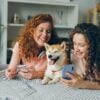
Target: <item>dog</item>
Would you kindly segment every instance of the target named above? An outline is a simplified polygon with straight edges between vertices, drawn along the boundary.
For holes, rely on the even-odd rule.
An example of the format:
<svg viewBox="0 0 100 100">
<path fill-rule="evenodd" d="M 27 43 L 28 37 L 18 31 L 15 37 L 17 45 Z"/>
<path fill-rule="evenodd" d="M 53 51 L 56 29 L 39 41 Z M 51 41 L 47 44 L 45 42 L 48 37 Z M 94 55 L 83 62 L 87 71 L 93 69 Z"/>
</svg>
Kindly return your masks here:
<svg viewBox="0 0 100 100">
<path fill-rule="evenodd" d="M 42 81 L 42 84 L 52 84 L 58 82 L 62 76 L 62 69 L 64 65 L 68 63 L 69 60 L 67 55 L 66 51 L 68 48 L 68 47 L 65 42 L 60 43 L 62 44 L 52 44 L 54 45 L 45 44 L 46 51 L 47 61 L 47 67 L 44 77 Z"/>
</svg>

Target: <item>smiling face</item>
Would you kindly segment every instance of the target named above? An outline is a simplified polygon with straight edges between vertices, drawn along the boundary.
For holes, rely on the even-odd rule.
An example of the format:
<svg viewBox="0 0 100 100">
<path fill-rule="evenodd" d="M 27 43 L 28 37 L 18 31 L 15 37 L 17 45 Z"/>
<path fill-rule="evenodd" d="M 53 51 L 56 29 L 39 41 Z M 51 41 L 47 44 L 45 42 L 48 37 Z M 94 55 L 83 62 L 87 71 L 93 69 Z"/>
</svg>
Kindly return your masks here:
<svg viewBox="0 0 100 100">
<path fill-rule="evenodd" d="M 58 62 L 60 63 L 62 62 L 59 62 L 64 59 L 66 59 L 64 57 L 66 53 L 65 54 L 66 50 L 66 44 L 67 43 L 63 42 L 60 44 L 52 44 L 54 45 L 45 44 L 46 52 L 47 58 L 49 65 L 52 65 Z M 59 61 L 59 60 L 60 60 L 60 61 Z"/>
<path fill-rule="evenodd" d="M 40 47 L 44 46 L 44 43 L 46 43 L 50 40 L 51 36 L 51 32 L 52 28 L 50 23 L 49 22 L 45 22 L 40 24 L 36 27 L 34 34 L 34 39 L 38 46 Z"/>
<path fill-rule="evenodd" d="M 73 43 L 74 51 L 75 55 L 79 58 L 85 58 L 88 54 L 88 49 L 89 47 L 88 42 L 85 36 L 81 34 L 76 33 L 73 37 Z"/>
</svg>

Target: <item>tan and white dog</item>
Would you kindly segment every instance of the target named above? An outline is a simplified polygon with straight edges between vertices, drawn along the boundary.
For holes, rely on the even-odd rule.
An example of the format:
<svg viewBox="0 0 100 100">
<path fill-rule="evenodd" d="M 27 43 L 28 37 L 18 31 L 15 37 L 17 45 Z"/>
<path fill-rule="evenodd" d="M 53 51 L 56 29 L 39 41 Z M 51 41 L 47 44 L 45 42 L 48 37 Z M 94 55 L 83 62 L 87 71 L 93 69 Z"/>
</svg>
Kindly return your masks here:
<svg viewBox="0 0 100 100">
<path fill-rule="evenodd" d="M 63 66 L 69 62 L 69 61 L 66 51 L 68 48 L 65 42 L 60 43 L 62 44 L 57 44 L 53 45 L 45 44 L 46 51 L 47 61 L 47 67 L 44 77 L 42 81 L 42 84 L 50 84 L 58 82 L 62 76 L 62 70 Z"/>
</svg>

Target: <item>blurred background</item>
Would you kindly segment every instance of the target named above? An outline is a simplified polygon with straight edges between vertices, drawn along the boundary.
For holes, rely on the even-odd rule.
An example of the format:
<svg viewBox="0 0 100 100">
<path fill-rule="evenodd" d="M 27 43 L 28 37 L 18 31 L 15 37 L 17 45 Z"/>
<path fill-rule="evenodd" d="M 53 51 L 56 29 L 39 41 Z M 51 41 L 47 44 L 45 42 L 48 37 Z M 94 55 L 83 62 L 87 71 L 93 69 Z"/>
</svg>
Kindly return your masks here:
<svg viewBox="0 0 100 100">
<path fill-rule="evenodd" d="M 9 64 L 9 62 L 11 58 L 13 45 L 14 45 L 19 34 L 20 29 L 23 27 L 25 22 L 30 19 L 37 14 L 42 13 L 47 13 L 51 14 L 54 20 L 54 23 L 55 29 L 58 35 L 61 39 L 63 42 L 63 40 L 67 41 L 68 38 L 71 31 L 75 26 L 76 24 L 84 22 L 96 24 L 96 25 L 100 26 L 100 0 L 0 0 L 0 64 Z"/>
</svg>

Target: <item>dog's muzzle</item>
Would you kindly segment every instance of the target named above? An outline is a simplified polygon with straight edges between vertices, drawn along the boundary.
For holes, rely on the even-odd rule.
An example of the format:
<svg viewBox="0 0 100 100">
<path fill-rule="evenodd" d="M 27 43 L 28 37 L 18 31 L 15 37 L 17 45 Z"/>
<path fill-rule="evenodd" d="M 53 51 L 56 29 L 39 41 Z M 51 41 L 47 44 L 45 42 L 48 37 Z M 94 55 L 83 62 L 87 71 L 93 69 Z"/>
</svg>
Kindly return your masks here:
<svg viewBox="0 0 100 100">
<path fill-rule="evenodd" d="M 52 55 L 48 55 L 49 61 L 50 66 L 51 65 L 55 64 L 60 57 L 59 56 L 54 58 L 53 57 Z"/>
</svg>

